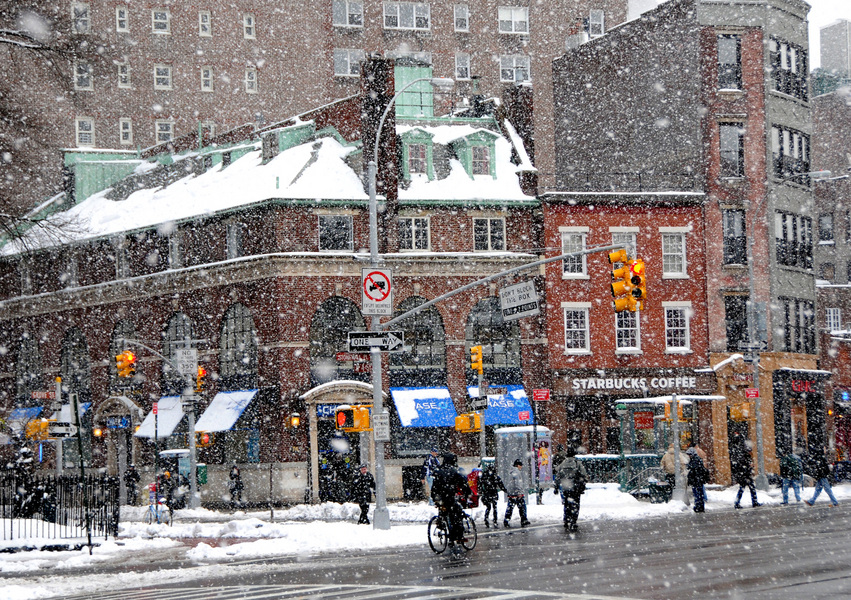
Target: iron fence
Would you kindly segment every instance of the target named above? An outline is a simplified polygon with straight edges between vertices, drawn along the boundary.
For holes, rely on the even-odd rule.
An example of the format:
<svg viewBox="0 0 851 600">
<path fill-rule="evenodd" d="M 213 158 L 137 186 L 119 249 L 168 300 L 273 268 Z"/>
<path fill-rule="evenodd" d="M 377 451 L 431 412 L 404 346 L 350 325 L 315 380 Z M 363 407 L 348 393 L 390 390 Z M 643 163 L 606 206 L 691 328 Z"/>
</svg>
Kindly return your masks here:
<svg viewBox="0 0 851 600">
<path fill-rule="evenodd" d="M 61 540 L 63 544 L 73 543 L 79 546 L 89 545 L 93 537 L 106 538 L 117 534 L 120 507 L 119 498 L 119 482 L 118 478 L 99 475 L 89 475 L 82 478 L 78 475 L 30 475 L 10 472 L 0 475 L 0 524 L 2 528 L 0 539 L 4 548 L 49 547 L 54 540 Z"/>
</svg>

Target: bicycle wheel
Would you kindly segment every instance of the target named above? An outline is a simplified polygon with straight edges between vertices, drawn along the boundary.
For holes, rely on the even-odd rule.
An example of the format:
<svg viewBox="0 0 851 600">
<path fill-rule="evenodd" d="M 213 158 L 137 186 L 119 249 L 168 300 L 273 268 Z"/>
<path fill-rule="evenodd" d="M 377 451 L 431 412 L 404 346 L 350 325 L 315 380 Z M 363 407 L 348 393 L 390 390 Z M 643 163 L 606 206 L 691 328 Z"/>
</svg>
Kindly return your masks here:
<svg viewBox="0 0 851 600">
<path fill-rule="evenodd" d="M 431 548 L 435 553 L 440 554 L 446 550 L 448 542 L 448 529 L 445 520 L 439 515 L 434 515 L 431 519 L 428 525 L 428 541 Z"/>
<path fill-rule="evenodd" d="M 466 550 L 470 551 L 474 549 L 477 543 L 477 532 L 475 522 L 470 516 L 465 513 L 464 516 L 464 537 L 462 541 L 462 545 Z"/>
<path fill-rule="evenodd" d="M 154 521 L 154 510 L 156 510 L 149 506 L 148 510 L 145 512 L 144 521 L 147 525 L 151 525 Z"/>
<path fill-rule="evenodd" d="M 160 523 L 167 525 L 172 525 L 172 512 L 168 508 L 164 508 L 160 510 Z"/>
</svg>

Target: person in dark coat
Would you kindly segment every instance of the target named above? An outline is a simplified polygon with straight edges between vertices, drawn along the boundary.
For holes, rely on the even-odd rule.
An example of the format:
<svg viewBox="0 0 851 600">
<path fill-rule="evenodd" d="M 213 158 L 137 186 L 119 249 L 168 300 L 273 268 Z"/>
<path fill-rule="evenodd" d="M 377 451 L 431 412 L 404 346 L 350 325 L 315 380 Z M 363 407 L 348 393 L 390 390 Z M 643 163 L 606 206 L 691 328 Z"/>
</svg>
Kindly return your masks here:
<svg viewBox="0 0 851 600">
<path fill-rule="evenodd" d="M 833 507 L 837 506 L 838 502 L 833 493 L 829 480 L 830 472 L 830 465 L 826 458 L 827 452 L 825 448 L 820 451 L 816 449 L 811 455 L 812 472 L 813 479 L 816 479 L 816 485 L 812 499 L 805 501 L 807 505 L 813 506 L 816 499 L 820 494 L 823 489 L 827 494 Z"/>
<path fill-rule="evenodd" d="M 565 458 L 560 464 L 558 469 L 554 474 L 555 489 L 554 493 L 558 494 L 560 489 L 564 512 L 564 528 L 571 532 L 579 530 L 577 524 L 579 513 L 581 496 L 584 492 L 588 478 L 588 473 L 582 462 L 576 459 L 576 448 L 570 447 L 566 452 Z"/>
<path fill-rule="evenodd" d="M 505 487 L 503 482 L 496 471 L 495 465 L 490 464 L 485 467 L 479 480 L 478 489 L 480 496 L 485 507 L 484 521 L 485 527 L 490 527 L 489 522 L 489 517 L 492 511 L 494 528 L 498 528 L 497 503 L 499 491 L 505 491 Z"/>
<path fill-rule="evenodd" d="M 234 463 L 229 476 L 230 480 L 229 489 L 231 497 L 231 506 L 235 507 L 242 503 L 242 492 L 244 488 L 239 468 Z"/>
<path fill-rule="evenodd" d="M 431 493 L 434 503 L 445 517 L 448 525 L 449 543 L 452 553 L 456 554 L 461 551 L 461 542 L 464 536 L 463 509 L 458 500 L 458 495 L 468 498 L 471 494 L 467 478 L 459 472 L 457 465 L 457 458 L 455 454 L 446 452 L 443 457 L 442 465 L 435 473 Z"/>
<path fill-rule="evenodd" d="M 750 451 L 747 446 L 741 433 L 736 432 L 734 435 L 730 450 L 731 469 L 734 482 L 739 485 L 734 507 L 737 509 L 741 508 L 740 503 L 745 486 L 749 489 L 753 507 L 757 507 L 762 506 L 758 501 L 752 473 L 753 469 Z"/>
<path fill-rule="evenodd" d="M 124 480 L 127 496 L 127 503 L 130 505 L 136 505 L 138 500 L 138 485 L 140 481 L 140 476 L 138 472 L 135 468 L 134 464 L 129 465 L 124 474 Z"/>
<path fill-rule="evenodd" d="M 369 502 L 372 500 L 372 494 L 376 487 L 374 476 L 368 470 L 368 464 L 360 464 L 359 471 L 352 479 L 350 496 L 352 501 L 359 505 L 361 512 L 358 524 L 370 524 L 368 517 Z"/>
<path fill-rule="evenodd" d="M 516 459 L 510 472 L 510 477 L 506 487 L 506 493 L 508 498 L 508 502 L 503 522 L 505 528 L 510 528 L 510 520 L 513 512 L 513 508 L 517 505 L 521 520 L 521 527 L 525 527 L 531 524 L 527 517 L 525 495 L 525 489 L 522 471 L 523 462 L 519 459 Z"/>
<path fill-rule="evenodd" d="M 694 498 L 694 512 L 705 512 L 706 494 L 704 485 L 709 481 L 709 472 L 695 447 L 691 447 L 685 452 L 689 459 L 688 465 L 687 484 L 692 487 Z"/>
<path fill-rule="evenodd" d="M 431 488 L 433 484 L 434 474 L 440 467 L 440 463 L 438 459 L 438 447 L 432 447 L 429 454 L 424 461 L 422 468 L 422 477 L 421 479 L 424 493 L 428 501 L 429 505 L 433 505 L 433 501 L 431 497 Z"/>
<path fill-rule="evenodd" d="M 552 458 L 552 471 L 554 475 L 556 473 L 560 465 L 567 457 L 567 453 L 566 453 L 563 445 L 558 444 Z"/>
<path fill-rule="evenodd" d="M 788 494 L 790 485 L 795 493 L 796 502 L 801 502 L 800 487 L 800 481 L 803 475 L 803 471 L 801 459 L 795 455 L 793 451 L 790 451 L 781 458 L 779 463 L 780 471 L 782 495 L 782 505 L 788 505 Z"/>
</svg>

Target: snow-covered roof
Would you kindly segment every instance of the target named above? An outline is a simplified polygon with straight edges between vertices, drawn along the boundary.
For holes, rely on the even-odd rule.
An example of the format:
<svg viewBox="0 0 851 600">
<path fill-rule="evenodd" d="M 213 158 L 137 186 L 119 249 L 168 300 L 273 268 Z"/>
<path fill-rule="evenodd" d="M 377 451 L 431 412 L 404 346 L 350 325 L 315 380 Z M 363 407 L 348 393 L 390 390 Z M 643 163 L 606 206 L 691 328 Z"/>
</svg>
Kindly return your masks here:
<svg viewBox="0 0 851 600">
<path fill-rule="evenodd" d="M 58 240 L 56 234 L 46 236 L 42 228 L 34 228 L 25 235 L 25 245 L 30 248 L 41 248 L 119 234 L 123 232 L 161 226 L 170 227 L 173 223 L 274 199 L 318 201 L 328 200 L 369 201 L 360 176 L 345 160 L 360 148 L 353 145 L 345 145 L 330 134 L 286 149 L 263 164 L 261 142 L 251 142 L 247 152 L 225 167 L 218 164 L 199 174 L 188 171 L 186 176 L 166 184 L 139 189 L 120 201 L 109 199 L 111 188 L 98 192 L 69 209 L 50 218 L 74 223 L 74 227 L 63 229 L 63 239 Z M 511 143 L 490 129 L 469 124 L 432 126 L 419 124 L 415 127 L 429 134 L 436 143 L 445 144 L 464 137 L 483 132 L 495 137 L 495 177 L 484 175 L 469 176 L 459 160 L 451 159 L 449 177 L 433 180 L 415 175 L 407 189 L 399 189 L 400 200 L 505 201 L 528 201 L 534 198 L 523 194 L 516 174 L 517 166 L 511 163 Z M 133 172 L 137 176 L 157 168 L 156 162 L 142 162 Z M 1 250 L 4 255 L 20 252 L 21 243 L 11 243 Z M 403 133 L 411 129 L 412 125 L 397 125 L 397 132 Z M 174 159 L 186 159 L 185 154 Z"/>
</svg>

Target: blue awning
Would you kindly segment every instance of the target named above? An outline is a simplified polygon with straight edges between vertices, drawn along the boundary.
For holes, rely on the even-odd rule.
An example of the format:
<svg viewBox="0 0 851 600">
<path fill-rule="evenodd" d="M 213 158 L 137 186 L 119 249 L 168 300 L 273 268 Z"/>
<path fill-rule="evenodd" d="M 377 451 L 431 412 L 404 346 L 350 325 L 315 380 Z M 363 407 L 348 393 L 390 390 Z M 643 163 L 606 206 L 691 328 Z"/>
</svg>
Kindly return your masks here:
<svg viewBox="0 0 851 600">
<path fill-rule="evenodd" d="M 42 410 L 42 407 L 28 407 L 24 408 L 17 408 L 10 411 L 7 421 L 8 426 L 16 433 L 20 433 L 26 424 L 27 423 L 38 417 Z"/>
<path fill-rule="evenodd" d="M 398 387 L 389 389 L 403 427 L 454 427 L 457 414 L 448 389 L 444 387 Z"/>
<path fill-rule="evenodd" d="M 531 424 L 532 410 L 523 386 L 519 385 L 495 386 L 491 387 L 506 388 L 506 394 L 488 394 L 488 406 L 485 412 L 485 425 L 522 425 Z M 468 386 L 468 393 L 471 398 L 479 398 L 478 386 Z M 521 420 L 520 415 L 523 411 L 529 414 L 529 420 Z"/>
<path fill-rule="evenodd" d="M 231 430 L 248 405 L 258 392 L 258 389 L 252 389 L 217 393 L 213 400 L 195 425 L 195 431 L 218 432 Z"/>
</svg>

